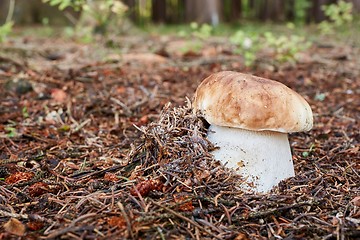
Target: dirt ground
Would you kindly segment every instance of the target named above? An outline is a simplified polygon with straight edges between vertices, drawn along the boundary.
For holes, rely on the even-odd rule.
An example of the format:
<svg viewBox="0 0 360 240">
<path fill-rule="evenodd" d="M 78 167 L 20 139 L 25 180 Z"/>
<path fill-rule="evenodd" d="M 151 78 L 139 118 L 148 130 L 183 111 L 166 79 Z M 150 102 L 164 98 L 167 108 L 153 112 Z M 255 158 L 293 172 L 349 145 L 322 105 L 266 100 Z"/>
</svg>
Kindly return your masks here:
<svg viewBox="0 0 360 240">
<path fill-rule="evenodd" d="M 184 40 L 172 37 L 129 37 L 86 45 L 55 39 L 46 40 L 28 37 L 14 39 L 0 47 L 0 239 L 238 239 L 360 239 L 360 66 L 359 49 L 338 44 L 315 43 L 310 49 L 300 55 L 296 65 L 274 63 L 270 53 L 260 57 L 253 67 L 245 67 L 241 56 L 234 54 L 233 47 L 221 38 L 210 38 L 198 51 L 184 50 Z M 197 86 L 209 74 L 223 70 L 230 70 L 253 74 L 282 82 L 302 95 L 311 105 L 314 115 L 314 129 L 308 132 L 291 134 L 289 138 L 292 147 L 296 176 L 283 182 L 269 194 L 257 195 L 244 192 L 238 189 L 239 176 L 214 161 L 210 153 L 213 147 L 206 142 L 206 124 L 191 112 L 190 103 Z"/>
</svg>

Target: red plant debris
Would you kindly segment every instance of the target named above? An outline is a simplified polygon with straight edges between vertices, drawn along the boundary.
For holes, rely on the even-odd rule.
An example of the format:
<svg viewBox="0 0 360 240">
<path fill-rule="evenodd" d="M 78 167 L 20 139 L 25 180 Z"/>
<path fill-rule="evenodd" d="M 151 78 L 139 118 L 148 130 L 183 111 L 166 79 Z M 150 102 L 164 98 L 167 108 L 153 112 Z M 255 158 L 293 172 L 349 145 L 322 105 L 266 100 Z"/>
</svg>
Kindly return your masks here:
<svg viewBox="0 0 360 240">
<path fill-rule="evenodd" d="M 201 52 L 182 54 L 168 48 L 176 39 L 161 40 L 157 37 L 119 39 L 119 46 L 126 44 L 126 49 L 136 49 L 136 53 L 147 52 L 150 45 L 165 53 L 161 58 L 155 55 L 127 54 L 125 58 L 113 53 L 114 49 L 102 47 L 100 42 L 95 45 L 84 45 L 58 40 L 49 41 L 33 39 L 26 44 L 17 45 L 17 41 L 3 44 L 0 56 L 0 239 L 17 239 L 18 235 L 26 239 L 290 239 L 358 239 L 360 235 L 360 159 L 359 155 L 360 141 L 360 51 L 357 47 L 315 44 L 295 65 L 275 63 L 270 56 L 261 57 L 252 68 L 244 66 L 241 56 L 235 54 L 230 43 L 219 43 L 218 39 L 204 41 L 205 46 L 215 52 L 210 54 Z M 206 140 L 207 123 L 192 113 L 191 100 L 197 86 L 209 74 L 223 70 L 230 70 L 248 73 L 280 81 L 301 94 L 310 104 L 314 113 L 314 127 L 310 132 L 290 134 L 289 138 L 292 147 L 296 176 L 284 181 L 270 193 L 261 195 L 244 192 L 238 188 L 241 178 L 212 158 L 211 152 L 215 147 Z M 54 62 L 42 57 L 42 51 L 52 49 L 63 57 Z M 339 53 L 347 56 L 339 58 Z"/>
<path fill-rule="evenodd" d="M 12 184 L 20 182 L 24 182 L 28 181 L 33 178 L 34 174 L 35 173 L 27 172 L 15 172 L 17 173 L 12 174 L 5 179 L 5 182 L 8 184 Z"/>
<path fill-rule="evenodd" d="M 117 228 L 122 229 L 126 227 L 126 221 L 123 217 L 113 216 L 111 217 L 109 217 L 107 221 L 110 226 L 115 227 L 119 227 Z"/>
<path fill-rule="evenodd" d="M 175 195 L 173 195 L 174 200 L 178 205 L 178 210 L 184 212 L 189 211 L 193 211 L 195 208 L 192 203 L 192 199 L 186 196 L 177 194 Z"/>
<path fill-rule="evenodd" d="M 41 230 L 44 226 L 44 224 L 45 223 L 36 221 L 32 221 L 27 223 L 27 228 L 32 231 L 37 231 Z"/>
<path fill-rule="evenodd" d="M 134 196 L 139 196 L 137 195 L 143 196 L 147 196 L 151 191 L 155 190 L 159 191 L 162 189 L 163 185 L 163 183 L 159 180 L 155 180 L 149 179 L 151 180 L 143 180 L 138 183 L 133 187 L 130 190 L 130 194 Z"/>
<path fill-rule="evenodd" d="M 119 181 L 119 179 L 116 175 L 116 174 L 108 172 L 106 174 L 105 172 L 104 179 L 104 180 L 108 181 L 115 182 Z"/>
<path fill-rule="evenodd" d="M 48 184 L 42 182 L 39 182 L 32 184 L 28 189 L 30 196 L 34 197 L 39 196 L 49 191 L 49 187 Z"/>
</svg>

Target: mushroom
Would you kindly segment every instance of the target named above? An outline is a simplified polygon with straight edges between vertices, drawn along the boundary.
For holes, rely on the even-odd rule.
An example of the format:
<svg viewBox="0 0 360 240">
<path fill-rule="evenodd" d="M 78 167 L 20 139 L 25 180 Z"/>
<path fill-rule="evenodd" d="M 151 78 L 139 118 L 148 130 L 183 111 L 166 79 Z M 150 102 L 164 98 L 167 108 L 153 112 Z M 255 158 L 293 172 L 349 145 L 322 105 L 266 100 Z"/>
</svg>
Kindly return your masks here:
<svg viewBox="0 0 360 240">
<path fill-rule="evenodd" d="M 240 188 L 261 193 L 268 192 L 282 180 L 295 176 L 291 151 L 288 139 L 287 133 L 311 130 L 313 123 L 313 118 L 311 108 L 304 98 L 280 82 L 241 73 L 229 71 L 224 71 L 210 75 L 196 89 L 193 107 L 195 112 L 199 114 L 210 124 L 207 135 L 209 141 L 219 147 L 212 152 L 213 156 L 227 166 L 234 169 L 245 179 Z"/>
</svg>

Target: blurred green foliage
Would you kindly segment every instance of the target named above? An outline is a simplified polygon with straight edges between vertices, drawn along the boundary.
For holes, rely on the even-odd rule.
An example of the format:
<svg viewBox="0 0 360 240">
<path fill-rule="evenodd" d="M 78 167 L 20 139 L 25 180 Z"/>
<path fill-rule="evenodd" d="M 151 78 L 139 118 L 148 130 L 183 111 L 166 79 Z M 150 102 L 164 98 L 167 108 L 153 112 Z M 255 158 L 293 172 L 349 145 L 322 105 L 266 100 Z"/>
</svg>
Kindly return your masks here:
<svg viewBox="0 0 360 240">
<path fill-rule="evenodd" d="M 70 7 L 77 11 L 83 10 L 82 9 L 82 8 L 87 2 L 87 0 L 41 0 L 45 3 L 49 3 L 52 6 L 59 6 L 57 7 L 61 10 L 64 10 L 65 8 Z"/>
<path fill-rule="evenodd" d="M 341 0 L 337 3 L 322 6 L 322 9 L 329 20 L 324 21 L 319 24 L 319 28 L 322 34 L 327 34 L 332 33 L 336 30 L 339 30 L 345 26 L 350 24 L 353 20 L 353 16 L 352 14 L 353 8 L 353 4 L 350 2 L 346 2 L 342 0 Z"/>
<path fill-rule="evenodd" d="M 12 21 L 8 21 L 10 22 L 7 22 L 1 26 L 0 27 L 0 43 L 5 41 L 7 37 L 12 31 L 12 30 L 14 23 Z"/>
<path fill-rule="evenodd" d="M 294 2 L 294 22 L 297 24 L 305 24 L 307 15 L 308 14 L 308 10 L 311 6 L 311 1 L 309 0 L 297 0 L 295 1 Z"/>
<path fill-rule="evenodd" d="M 6 19 L 4 24 L 0 26 L 0 43 L 5 41 L 7 37 L 12 31 L 12 30 L 14 23 L 12 20 L 12 17 L 14 12 L 15 0 L 10 0 L 9 3 L 9 8 L 8 10 Z"/>
<path fill-rule="evenodd" d="M 127 6 L 120 1 L 114 0 L 90 1 L 92 0 L 41 0 L 45 3 L 47 3 L 53 6 L 58 6 L 59 10 L 64 10 L 69 7 L 74 9 L 76 11 L 81 11 L 82 16 L 96 22 L 92 30 L 94 32 L 92 33 L 107 34 L 108 30 L 108 27 L 114 18 L 119 17 L 123 17 L 128 8 Z M 84 35 L 89 35 L 88 33 Z"/>
<path fill-rule="evenodd" d="M 237 47 L 235 51 L 237 53 L 243 55 L 245 63 L 246 66 L 250 66 L 254 63 L 256 59 L 256 55 L 260 47 L 259 42 L 259 35 L 255 34 L 250 34 L 245 32 L 241 30 L 237 30 L 231 37 L 230 35 L 230 39 L 229 39 L 231 43 L 236 45 Z"/>
<path fill-rule="evenodd" d="M 247 33 L 241 30 L 239 30 L 230 37 L 230 42 L 237 46 L 236 52 L 243 55 L 245 61 L 245 65 L 250 66 L 256 61 L 258 53 L 265 50 L 272 53 L 275 62 L 282 63 L 288 62 L 291 63 L 296 63 L 296 55 L 300 52 L 306 50 L 312 44 L 303 37 L 293 34 L 289 36 L 278 34 L 274 34 L 271 32 L 266 32 L 263 34 L 255 34 Z"/>
</svg>

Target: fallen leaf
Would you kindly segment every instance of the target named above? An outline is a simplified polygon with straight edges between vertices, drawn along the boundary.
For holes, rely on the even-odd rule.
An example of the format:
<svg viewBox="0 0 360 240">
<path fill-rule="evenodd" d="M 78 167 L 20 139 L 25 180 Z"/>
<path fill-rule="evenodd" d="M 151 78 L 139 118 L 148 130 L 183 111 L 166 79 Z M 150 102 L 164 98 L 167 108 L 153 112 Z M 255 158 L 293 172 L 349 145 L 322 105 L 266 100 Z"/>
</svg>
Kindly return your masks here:
<svg viewBox="0 0 360 240">
<path fill-rule="evenodd" d="M 332 217 L 331 222 L 333 226 L 335 226 L 339 224 L 339 221 L 336 217 Z"/>
<path fill-rule="evenodd" d="M 249 239 L 246 234 L 242 233 L 240 233 L 233 239 L 236 240 L 248 240 Z"/>
<path fill-rule="evenodd" d="M 167 61 L 167 58 L 164 57 L 153 53 L 127 53 L 129 54 L 118 55 L 112 54 L 114 55 L 109 55 L 108 58 L 109 59 L 113 61 L 122 59 L 123 60 L 126 62 L 130 62 L 134 61 L 150 63 L 163 63 Z"/>
<path fill-rule="evenodd" d="M 30 195 L 34 197 L 39 196 L 49 191 L 49 187 L 46 183 L 40 182 L 36 182 L 38 183 L 35 183 L 28 188 L 29 192 Z"/>
<path fill-rule="evenodd" d="M 357 147 L 354 147 L 350 149 L 347 150 L 347 152 L 349 152 L 351 154 L 358 154 L 360 149 L 360 147 L 359 146 L 355 146 Z"/>
<path fill-rule="evenodd" d="M 17 172 L 13 174 L 6 178 L 5 182 L 8 184 L 12 184 L 17 183 L 21 181 L 29 181 L 34 175 L 33 173 L 29 172 Z"/>
<path fill-rule="evenodd" d="M 116 88 L 116 92 L 119 94 L 122 94 L 126 92 L 126 88 L 123 86 L 118 87 Z"/>
<path fill-rule="evenodd" d="M 192 50 L 188 50 L 190 51 L 186 51 L 183 55 L 182 57 L 185 58 L 196 58 L 201 56 L 201 54 Z"/>
<path fill-rule="evenodd" d="M 41 222 L 36 221 L 32 221 L 32 222 L 27 223 L 27 226 L 29 230 L 33 231 L 37 231 L 43 228 L 44 224 Z"/>
<path fill-rule="evenodd" d="M 12 234 L 19 236 L 23 236 L 25 233 L 25 228 L 24 224 L 17 219 L 16 218 L 12 218 L 7 222 L 6 222 L 3 226 L 5 230 L 6 231 Z"/>
<path fill-rule="evenodd" d="M 173 196 L 175 203 L 179 204 L 178 209 L 180 211 L 192 211 L 196 208 L 193 205 L 191 200 L 190 197 L 179 194 L 175 194 L 177 195 L 173 195 Z"/>
<path fill-rule="evenodd" d="M 117 228 L 121 229 L 126 227 L 126 222 L 124 218 L 122 217 L 116 216 L 112 216 L 107 219 L 108 224 L 113 227 L 119 227 Z"/>
<path fill-rule="evenodd" d="M 356 206 L 360 207 L 360 196 L 358 196 L 351 200 L 351 202 L 352 202 L 354 206 Z"/>
<path fill-rule="evenodd" d="M 51 94 L 52 100 L 53 98 L 56 102 L 60 103 L 65 102 L 66 98 L 67 100 L 67 96 L 66 92 L 61 89 L 58 89 L 56 88 L 51 90 Z"/>
<path fill-rule="evenodd" d="M 104 179 L 104 180 L 112 182 L 116 182 L 120 179 L 115 175 L 117 174 L 107 172 L 106 174 L 105 172 Z"/>
<path fill-rule="evenodd" d="M 161 190 L 163 185 L 161 181 L 159 180 L 145 180 L 138 183 L 138 184 L 131 189 L 130 190 L 130 194 L 134 196 L 138 196 L 137 191 L 142 196 L 147 196 L 151 191 L 156 190 Z"/>
<path fill-rule="evenodd" d="M 202 55 L 205 57 L 213 57 L 217 55 L 218 54 L 217 49 L 213 46 L 209 46 L 211 47 L 205 47 L 202 51 Z"/>
<path fill-rule="evenodd" d="M 138 126 L 142 126 L 147 124 L 148 122 L 148 117 L 149 116 L 145 115 L 143 116 L 142 116 L 136 124 Z"/>
<path fill-rule="evenodd" d="M 197 176 L 200 180 L 207 179 L 210 175 L 211 177 L 211 175 L 210 171 L 206 170 L 201 171 L 197 172 L 200 174 L 197 174 Z"/>
</svg>

